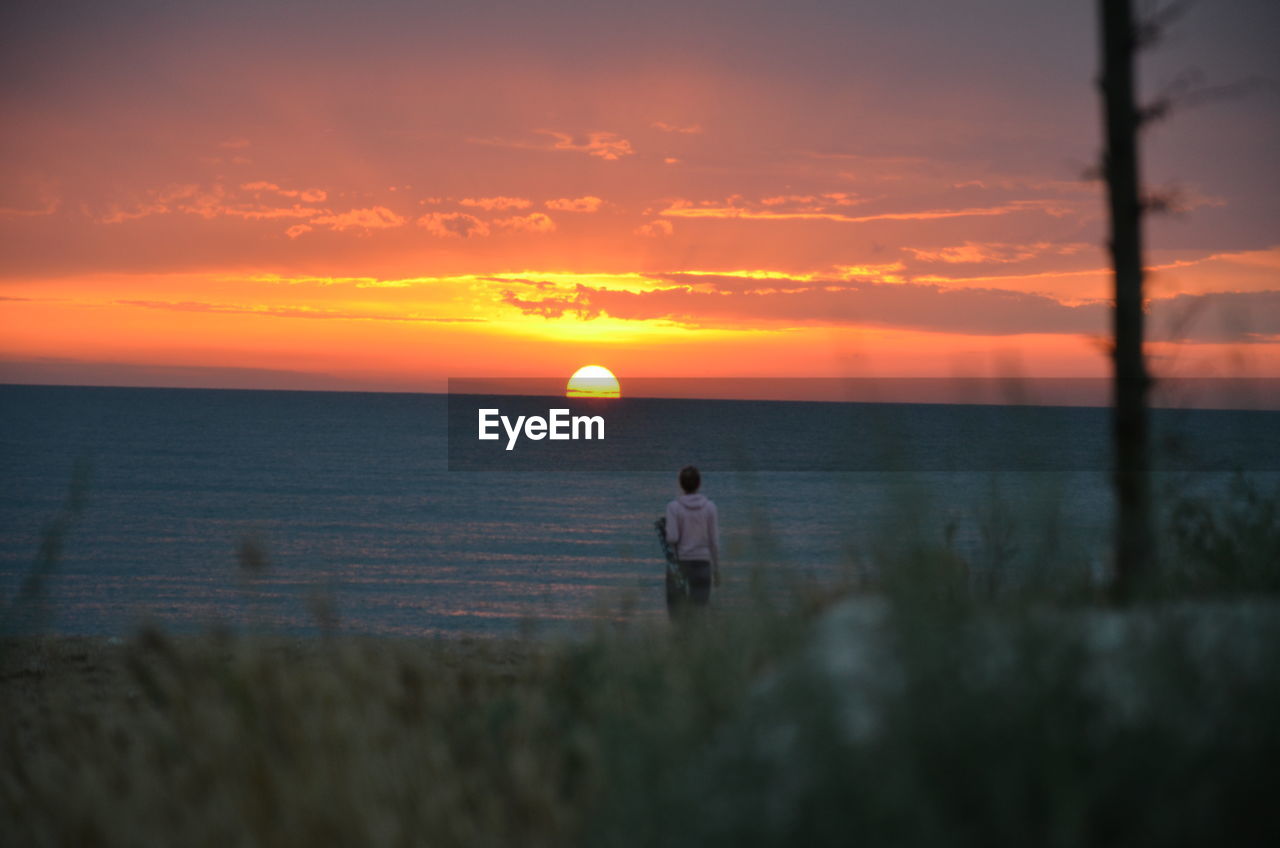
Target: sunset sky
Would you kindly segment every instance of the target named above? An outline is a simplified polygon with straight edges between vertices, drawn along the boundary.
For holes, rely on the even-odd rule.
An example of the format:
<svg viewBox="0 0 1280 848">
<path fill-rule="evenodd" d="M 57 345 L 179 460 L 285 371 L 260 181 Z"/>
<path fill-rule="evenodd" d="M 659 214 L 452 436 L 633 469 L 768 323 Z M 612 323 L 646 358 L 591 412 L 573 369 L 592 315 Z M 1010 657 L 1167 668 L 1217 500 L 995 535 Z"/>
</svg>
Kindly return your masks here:
<svg viewBox="0 0 1280 848">
<path fill-rule="evenodd" d="M 458 2 L 7 2 L 0 14 L 4 130 L 0 138 L 0 382 L 431 390 L 451 376 L 557 375 L 597 361 L 626 376 L 1105 375 L 1109 284 L 1102 185 L 1086 178 L 1100 151 L 1095 2 Z M 1145 180 L 1178 208 L 1148 225 L 1153 366 L 1159 374 L 1280 376 L 1280 62 L 1280 5 L 1264 0 L 1193 4 L 1141 58 L 1143 96 L 1188 95 L 1143 136 Z"/>
</svg>

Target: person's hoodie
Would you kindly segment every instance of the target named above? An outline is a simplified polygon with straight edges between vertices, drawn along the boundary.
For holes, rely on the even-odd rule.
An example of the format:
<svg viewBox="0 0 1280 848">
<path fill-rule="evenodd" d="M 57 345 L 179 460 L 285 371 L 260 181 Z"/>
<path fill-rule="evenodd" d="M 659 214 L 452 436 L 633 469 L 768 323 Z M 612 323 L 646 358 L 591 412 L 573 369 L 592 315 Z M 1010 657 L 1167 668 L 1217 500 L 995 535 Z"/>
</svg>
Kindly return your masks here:
<svg viewBox="0 0 1280 848">
<path fill-rule="evenodd" d="M 666 510 L 666 534 L 668 542 L 673 545 L 679 560 L 705 560 L 710 562 L 714 568 L 718 570 L 718 516 L 715 504 L 701 493 L 681 494 L 669 503 Z"/>
</svg>

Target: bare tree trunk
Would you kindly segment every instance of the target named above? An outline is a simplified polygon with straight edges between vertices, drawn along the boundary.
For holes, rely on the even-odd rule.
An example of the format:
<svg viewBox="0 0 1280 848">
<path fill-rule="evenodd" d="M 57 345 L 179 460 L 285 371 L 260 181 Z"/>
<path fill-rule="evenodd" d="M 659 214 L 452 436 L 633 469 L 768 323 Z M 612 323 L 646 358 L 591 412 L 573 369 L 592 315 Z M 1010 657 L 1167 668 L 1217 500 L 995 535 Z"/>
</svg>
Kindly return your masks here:
<svg viewBox="0 0 1280 848">
<path fill-rule="evenodd" d="M 1108 189 L 1110 217 L 1110 243 L 1115 277 L 1114 294 L 1113 470 L 1116 501 L 1116 569 L 1112 592 L 1117 601 L 1126 602 L 1153 563 L 1153 544 L 1148 485 L 1147 396 L 1149 385 L 1143 354 L 1144 323 L 1141 213 L 1136 138 L 1140 120 L 1134 100 L 1134 56 L 1138 46 L 1130 0 L 1100 0 L 1103 55 L 1102 89 L 1105 107 L 1106 144 L 1104 171 Z"/>
</svg>

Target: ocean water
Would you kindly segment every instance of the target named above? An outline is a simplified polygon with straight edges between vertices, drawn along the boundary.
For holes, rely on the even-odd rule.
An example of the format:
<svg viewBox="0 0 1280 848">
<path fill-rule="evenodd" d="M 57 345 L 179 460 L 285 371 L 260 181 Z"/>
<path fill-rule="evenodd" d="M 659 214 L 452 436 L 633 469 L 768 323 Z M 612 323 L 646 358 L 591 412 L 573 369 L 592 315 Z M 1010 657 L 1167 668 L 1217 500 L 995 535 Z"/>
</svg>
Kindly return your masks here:
<svg viewBox="0 0 1280 848">
<path fill-rule="evenodd" d="M 183 632 L 220 624 L 293 633 L 316 631 L 326 609 L 343 631 L 382 634 L 472 636 L 575 631 L 618 620 L 662 619 L 662 563 L 652 524 L 676 491 L 675 468 L 652 470 L 623 458 L 584 472 L 530 465 L 529 470 L 450 470 L 448 398 L 440 395 L 312 392 L 0 386 L 0 598 L 10 612 L 50 525 L 63 513 L 75 467 L 87 467 L 85 508 L 60 536 L 60 556 L 45 584 L 46 629 L 73 634 L 123 634 L 146 620 Z M 716 604 L 741 604 L 752 586 L 817 583 L 871 567 L 877 551 L 910 538 L 954 549 L 978 574 L 1007 579 L 1034 569 L 1080 568 L 1103 574 L 1111 504 L 1103 460 L 1049 472 L 1019 468 L 823 470 L 772 470 L 711 463 L 704 488 L 720 507 L 725 584 Z M 779 411 L 817 432 L 841 405 L 683 400 L 663 402 L 663 420 L 728 421 L 748 444 L 754 421 L 776 420 Z M 1279 421 L 1274 412 L 1241 419 L 1211 416 L 1191 422 L 1201 441 L 1220 442 L 1229 422 L 1242 445 Z M 1200 488 L 1222 487 L 1226 469 L 1187 475 Z M 246 569 L 238 553 L 246 544 L 263 553 L 264 568 Z M 883 404 L 919 420 L 948 410 Z M 964 456 L 975 433 L 958 431 L 948 450 Z M 1106 424 L 1102 410 L 1069 426 L 1094 431 Z"/>
</svg>

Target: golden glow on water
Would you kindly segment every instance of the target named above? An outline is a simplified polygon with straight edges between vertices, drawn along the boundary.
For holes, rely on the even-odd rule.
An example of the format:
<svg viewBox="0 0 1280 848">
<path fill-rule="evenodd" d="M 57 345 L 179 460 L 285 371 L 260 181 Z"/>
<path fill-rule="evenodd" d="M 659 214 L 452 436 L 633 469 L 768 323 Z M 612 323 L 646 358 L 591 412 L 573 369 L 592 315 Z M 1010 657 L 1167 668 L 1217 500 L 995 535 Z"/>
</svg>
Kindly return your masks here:
<svg viewBox="0 0 1280 848">
<path fill-rule="evenodd" d="M 619 381 L 607 368 L 597 365 L 588 365 L 580 368 L 572 375 L 567 384 L 565 397 L 617 398 L 621 397 Z"/>
</svg>

